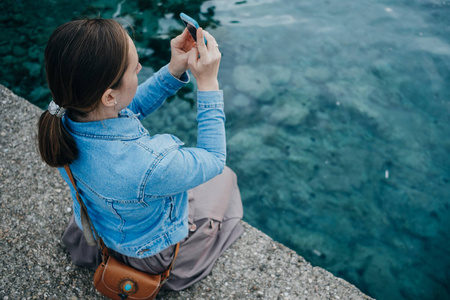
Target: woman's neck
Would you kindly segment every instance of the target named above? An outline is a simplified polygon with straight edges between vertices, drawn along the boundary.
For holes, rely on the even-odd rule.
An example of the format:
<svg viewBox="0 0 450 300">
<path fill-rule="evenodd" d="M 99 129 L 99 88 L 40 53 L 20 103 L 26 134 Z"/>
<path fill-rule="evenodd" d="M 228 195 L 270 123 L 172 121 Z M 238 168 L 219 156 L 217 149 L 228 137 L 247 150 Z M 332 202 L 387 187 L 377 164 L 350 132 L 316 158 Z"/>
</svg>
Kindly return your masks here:
<svg viewBox="0 0 450 300">
<path fill-rule="evenodd" d="M 84 117 L 74 115 L 74 121 L 79 122 L 90 122 L 99 121 L 107 119 L 117 118 L 118 116 L 118 111 L 115 110 L 115 107 L 106 107 L 100 104 L 96 109 L 90 112 Z"/>
</svg>

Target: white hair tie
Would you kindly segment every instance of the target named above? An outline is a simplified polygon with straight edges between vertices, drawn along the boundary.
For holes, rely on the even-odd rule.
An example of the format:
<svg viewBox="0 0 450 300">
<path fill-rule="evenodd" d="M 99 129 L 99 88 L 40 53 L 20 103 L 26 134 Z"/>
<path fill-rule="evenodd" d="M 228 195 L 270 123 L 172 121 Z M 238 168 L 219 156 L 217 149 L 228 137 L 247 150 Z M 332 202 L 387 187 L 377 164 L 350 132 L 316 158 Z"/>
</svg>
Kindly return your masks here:
<svg viewBox="0 0 450 300">
<path fill-rule="evenodd" d="M 58 117 L 62 117 L 65 113 L 66 109 L 61 107 L 52 100 L 49 105 L 48 108 L 49 113 Z"/>
</svg>

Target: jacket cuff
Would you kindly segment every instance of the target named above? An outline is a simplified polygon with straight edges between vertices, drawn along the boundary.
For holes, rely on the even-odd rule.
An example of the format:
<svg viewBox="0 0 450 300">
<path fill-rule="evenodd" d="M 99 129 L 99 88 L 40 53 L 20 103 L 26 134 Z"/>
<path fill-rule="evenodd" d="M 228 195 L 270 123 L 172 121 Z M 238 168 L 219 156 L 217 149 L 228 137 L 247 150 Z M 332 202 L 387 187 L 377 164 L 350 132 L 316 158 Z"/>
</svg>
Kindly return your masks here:
<svg viewBox="0 0 450 300">
<path fill-rule="evenodd" d="M 222 90 L 218 90 L 216 91 L 197 91 L 197 104 L 199 108 L 223 108 L 224 104 L 223 99 L 223 92 Z"/>
<path fill-rule="evenodd" d="M 180 79 L 174 77 L 174 76 L 169 72 L 168 64 L 163 67 L 160 70 L 157 75 L 161 81 L 163 81 L 168 86 L 172 89 L 177 91 L 178 90 L 189 82 L 190 80 L 189 73 L 185 72 L 181 75 Z"/>
</svg>

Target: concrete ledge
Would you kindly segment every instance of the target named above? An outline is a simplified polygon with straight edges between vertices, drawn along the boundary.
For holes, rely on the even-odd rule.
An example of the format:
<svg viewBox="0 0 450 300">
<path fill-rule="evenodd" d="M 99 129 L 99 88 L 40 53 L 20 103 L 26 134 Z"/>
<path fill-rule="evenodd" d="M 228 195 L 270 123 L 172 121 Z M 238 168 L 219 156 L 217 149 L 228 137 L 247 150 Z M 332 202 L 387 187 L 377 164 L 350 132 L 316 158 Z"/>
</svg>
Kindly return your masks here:
<svg viewBox="0 0 450 300">
<path fill-rule="evenodd" d="M 55 169 L 47 167 L 39 158 L 35 141 L 37 120 L 42 111 L 25 100 L 15 95 L 11 91 L 0 85 L 0 249 L 1 253 L 0 299 L 104 299 L 95 290 L 92 284 L 93 272 L 73 266 L 68 255 L 60 240 L 71 215 L 71 201 L 68 188 Z M 157 299 L 372 299 L 359 291 L 356 287 L 318 267 L 313 267 L 295 252 L 276 242 L 258 230 L 243 222 L 245 233 L 217 262 L 212 274 L 204 280 L 181 292 L 162 292 Z"/>
</svg>

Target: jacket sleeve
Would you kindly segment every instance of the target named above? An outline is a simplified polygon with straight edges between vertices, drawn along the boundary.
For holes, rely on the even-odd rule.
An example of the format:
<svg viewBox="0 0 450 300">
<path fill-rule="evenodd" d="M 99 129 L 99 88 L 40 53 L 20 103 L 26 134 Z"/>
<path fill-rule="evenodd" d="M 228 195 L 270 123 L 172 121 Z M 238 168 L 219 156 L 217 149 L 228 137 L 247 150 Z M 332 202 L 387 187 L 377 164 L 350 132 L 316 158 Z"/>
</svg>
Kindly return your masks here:
<svg viewBox="0 0 450 300">
<path fill-rule="evenodd" d="M 173 95 L 182 87 L 189 82 L 189 75 L 185 72 L 179 80 L 170 74 L 167 64 L 143 83 L 138 86 L 136 94 L 128 108 L 136 114 L 140 114 L 139 119 L 143 119 L 162 105 L 167 98 Z"/>
<path fill-rule="evenodd" d="M 173 137 L 178 144 L 165 154 L 149 173 L 144 193 L 161 196 L 177 194 L 193 188 L 205 182 L 222 173 L 226 160 L 225 114 L 223 108 L 223 91 L 209 91 L 205 92 L 199 91 L 198 94 L 197 115 L 198 127 L 197 148 L 181 147 L 182 143 L 175 137 Z"/>
</svg>

